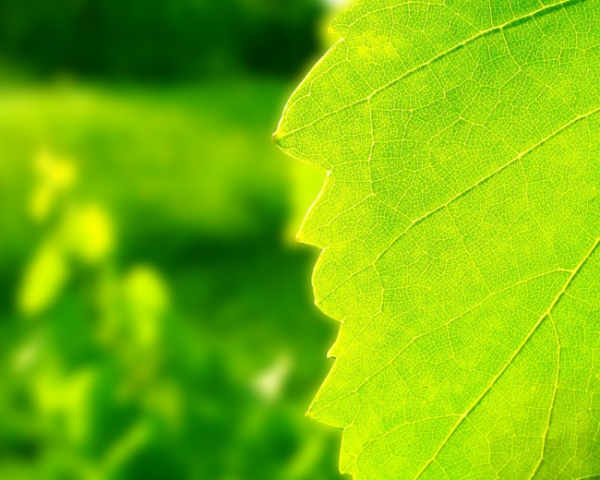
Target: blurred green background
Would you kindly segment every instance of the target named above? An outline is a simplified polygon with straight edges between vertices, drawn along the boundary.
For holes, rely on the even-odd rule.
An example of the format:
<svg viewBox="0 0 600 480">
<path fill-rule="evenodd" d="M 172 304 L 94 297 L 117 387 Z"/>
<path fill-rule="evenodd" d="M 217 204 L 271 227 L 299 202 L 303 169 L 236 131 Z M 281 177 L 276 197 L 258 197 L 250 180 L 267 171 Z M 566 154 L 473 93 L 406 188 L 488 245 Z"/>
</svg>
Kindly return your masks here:
<svg viewBox="0 0 600 480">
<path fill-rule="evenodd" d="M 331 365 L 325 356 L 339 326 L 319 313 L 312 301 L 310 277 L 317 251 L 292 242 L 302 217 L 319 190 L 324 175 L 282 155 L 269 141 L 286 99 L 311 64 L 327 48 L 324 31 L 333 7 L 322 0 L 4 0 L 0 4 L 0 479 L 96 479 L 325 480 L 342 478 L 337 472 L 340 433 L 304 418 L 308 405 Z"/>
</svg>

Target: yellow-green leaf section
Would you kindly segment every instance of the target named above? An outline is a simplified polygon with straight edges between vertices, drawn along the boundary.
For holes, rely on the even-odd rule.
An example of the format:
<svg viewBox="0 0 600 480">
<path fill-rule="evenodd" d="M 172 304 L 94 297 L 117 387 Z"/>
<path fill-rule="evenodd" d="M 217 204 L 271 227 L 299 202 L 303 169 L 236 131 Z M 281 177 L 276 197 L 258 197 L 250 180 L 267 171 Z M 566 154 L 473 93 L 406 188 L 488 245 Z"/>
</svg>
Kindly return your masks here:
<svg viewBox="0 0 600 480">
<path fill-rule="evenodd" d="M 600 479 L 600 107 L 600 0 L 362 0 L 335 21 L 332 28 L 341 38 L 304 80 L 288 103 L 274 139 L 284 151 L 329 172 L 323 190 L 305 220 L 298 238 L 323 249 L 313 279 L 317 303 L 326 313 L 342 322 L 339 338 L 330 355 L 338 359 L 308 413 L 317 419 L 344 429 L 340 468 L 358 479 L 486 479 Z"/>
</svg>

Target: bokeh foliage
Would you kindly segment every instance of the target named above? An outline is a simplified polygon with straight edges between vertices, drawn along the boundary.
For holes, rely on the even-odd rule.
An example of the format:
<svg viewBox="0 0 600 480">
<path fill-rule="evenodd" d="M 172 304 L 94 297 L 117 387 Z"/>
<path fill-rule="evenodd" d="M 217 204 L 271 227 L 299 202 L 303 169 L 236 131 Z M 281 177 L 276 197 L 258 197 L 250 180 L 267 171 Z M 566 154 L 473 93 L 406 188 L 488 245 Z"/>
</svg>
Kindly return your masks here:
<svg viewBox="0 0 600 480">
<path fill-rule="evenodd" d="M 297 72 L 299 64 L 311 54 L 316 46 L 314 27 L 324 9 L 320 0 L 185 0 L 129 0 L 125 2 L 118 0 L 32 0 L 25 5 L 21 0 L 3 0 L 0 18 L 0 51 L 10 59 L 14 59 L 39 73 L 70 72 L 85 76 L 180 81 L 187 78 L 224 77 L 234 74 L 255 73 L 287 75 Z"/>
<path fill-rule="evenodd" d="M 308 2 L 268 2 L 155 2 L 151 12 L 145 2 L 33 2 L 27 5 L 9 0 L 1 6 L 0 56 L 9 62 L 9 71 L 29 71 L 28 82 L 0 78 L 0 406 L 0 479 L 130 479 L 134 478 L 323 480 L 337 478 L 338 435 L 304 418 L 304 412 L 329 366 L 324 356 L 335 335 L 335 325 L 316 312 L 308 287 L 314 252 L 291 243 L 299 221 L 322 182 L 322 177 L 287 160 L 270 144 L 270 134 L 291 83 L 286 77 L 313 49 L 316 36 L 309 34 L 322 7 Z M 96 21 L 96 31 L 81 16 Z M 148 57 L 135 50 L 143 43 Z M 55 81 L 54 73 L 70 73 Z"/>
<path fill-rule="evenodd" d="M 332 340 L 332 326 L 317 315 L 306 286 L 313 254 L 280 242 L 292 198 L 292 173 L 273 148 L 256 140 L 271 120 L 247 99 L 264 105 L 277 102 L 283 88 L 275 83 L 242 86 L 206 87 L 191 91 L 114 92 L 74 89 L 12 91 L 4 107 L 2 127 L 5 150 L 1 176 L 4 180 L 1 261 L 5 302 L 2 310 L 3 372 L 0 448 L 4 473 L 32 478 L 170 478 L 330 478 L 335 470 L 335 438 L 302 417 L 326 364 L 321 354 Z M 230 102 L 224 109 L 218 95 Z"/>
</svg>

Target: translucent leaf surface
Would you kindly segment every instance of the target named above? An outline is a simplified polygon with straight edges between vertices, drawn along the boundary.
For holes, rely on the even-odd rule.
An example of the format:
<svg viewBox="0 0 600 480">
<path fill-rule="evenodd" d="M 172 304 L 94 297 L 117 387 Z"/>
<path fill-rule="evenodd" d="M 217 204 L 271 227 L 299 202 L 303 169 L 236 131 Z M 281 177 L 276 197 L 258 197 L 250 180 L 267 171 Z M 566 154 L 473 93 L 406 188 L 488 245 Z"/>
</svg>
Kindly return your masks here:
<svg viewBox="0 0 600 480">
<path fill-rule="evenodd" d="M 545 0 L 433 1 L 363 0 L 337 19 L 331 28 L 342 37 L 305 79 L 289 101 L 274 139 L 284 151 L 329 172 L 324 187 L 302 226 L 299 239 L 324 249 L 313 277 L 317 305 L 343 325 L 331 355 L 338 359 L 309 411 L 313 418 L 344 429 L 340 468 L 358 479 L 567 479 L 600 477 L 600 0 Z"/>
</svg>

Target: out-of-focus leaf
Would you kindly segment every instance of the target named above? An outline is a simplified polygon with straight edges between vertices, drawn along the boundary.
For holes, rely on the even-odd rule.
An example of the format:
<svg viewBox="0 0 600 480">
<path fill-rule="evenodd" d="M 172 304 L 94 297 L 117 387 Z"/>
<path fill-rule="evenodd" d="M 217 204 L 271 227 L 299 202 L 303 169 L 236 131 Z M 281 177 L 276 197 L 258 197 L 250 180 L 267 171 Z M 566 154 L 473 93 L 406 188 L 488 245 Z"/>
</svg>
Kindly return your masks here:
<svg viewBox="0 0 600 480">
<path fill-rule="evenodd" d="M 18 306 L 25 315 L 34 315 L 41 312 L 56 299 L 65 283 L 69 273 L 69 268 L 63 251 L 55 242 L 48 242 L 39 248 L 27 267 L 18 294 Z"/>
</svg>

